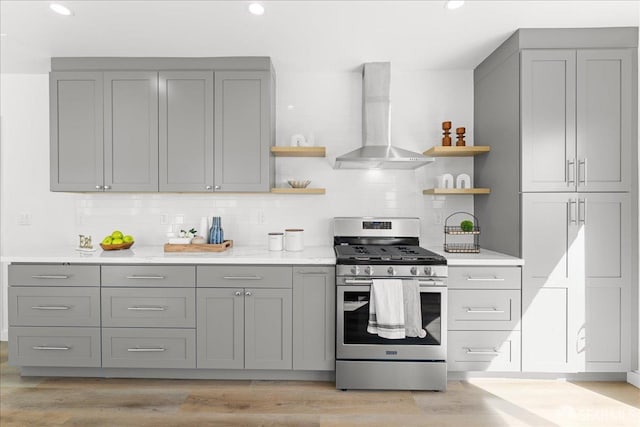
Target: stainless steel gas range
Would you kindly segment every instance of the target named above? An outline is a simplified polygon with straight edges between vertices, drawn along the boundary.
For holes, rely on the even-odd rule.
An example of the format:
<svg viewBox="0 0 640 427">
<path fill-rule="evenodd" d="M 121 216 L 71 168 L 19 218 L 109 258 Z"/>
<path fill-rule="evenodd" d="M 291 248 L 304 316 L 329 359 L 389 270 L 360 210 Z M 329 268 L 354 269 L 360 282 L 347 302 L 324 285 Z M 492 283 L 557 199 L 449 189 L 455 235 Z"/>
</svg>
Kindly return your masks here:
<svg viewBox="0 0 640 427">
<path fill-rule="evenodd" d="M 337 258 L 336 267 L 337 282 L 336 337 L 336 389 L 377 389 L 446 390 L 447 306 L 447 267 L 445 258 L 419 246 L 420 222 L 418 218 L 339 217 L 334 219 L 334 245 Z M 403 287 L 405 281 L 413 281 L 419 285 L 419 313 L 422 319 L 421 326 L 426 333 L 424 337 L 409 337 L 398 339 L 383 338 L 367 331 L 370 315 L 371 289 L 375 281 L 388 278 L 402 279 L 396 282 Z"/>
</svg>

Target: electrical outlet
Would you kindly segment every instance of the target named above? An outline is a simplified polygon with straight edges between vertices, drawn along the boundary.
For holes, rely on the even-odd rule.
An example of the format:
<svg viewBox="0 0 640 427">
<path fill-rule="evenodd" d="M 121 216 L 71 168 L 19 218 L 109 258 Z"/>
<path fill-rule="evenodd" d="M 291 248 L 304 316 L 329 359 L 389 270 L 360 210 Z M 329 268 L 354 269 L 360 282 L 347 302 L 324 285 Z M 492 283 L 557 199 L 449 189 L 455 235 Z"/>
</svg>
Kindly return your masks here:
<svg viewBox="0 0 640 427">
<path fill-rule="evenodd" d="M 263 210 L 259 210 L 258 213 L 258 224 L 263 224 L 265 223 L 264 212 Z"/>
<path fill-rule="evenodd" d="M 442 212 L 434 212 L 434 224 L 438 225 L 442 225 L 443 223 L 443 216 Z"/>
<path fill-rule="evenodd" d="M 160 224 L 163 225 L 167 225 L 169 222 L 169 215 L 166 213 L 164 213 L 160 215 Z"/>
<path fill-rule="evenodd" d="M 22 212 L 24 213 L 20 213 L 18 219 L 18 225 L 22 225 L 26 226 L 31 225 L 31 219 L 32 221 L 31 214 L 27 212 Z"/>
</svg>

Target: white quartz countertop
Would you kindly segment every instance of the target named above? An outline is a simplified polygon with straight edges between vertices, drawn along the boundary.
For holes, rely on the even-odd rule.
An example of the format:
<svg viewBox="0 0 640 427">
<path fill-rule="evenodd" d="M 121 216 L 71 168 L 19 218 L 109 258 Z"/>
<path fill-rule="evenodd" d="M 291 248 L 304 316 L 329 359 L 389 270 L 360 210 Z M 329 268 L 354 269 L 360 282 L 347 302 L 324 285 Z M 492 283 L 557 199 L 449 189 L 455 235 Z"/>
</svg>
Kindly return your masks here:
<svg viewBox="0 0 640 427">
<path fill-rule="evenodd" d="M 156 246 L 138 246 L 134 245 L 130 250 L 103 251 L 99 246 L 95 252 L 80 252 L 73 247 L 41 248 L 34 248 L 24 252 L 0 257 L 1 262 L 26 263 L 61 263 L 112 264 L 270 264 L 293 265 L 334 265 L 336 261 L 333 246 L 310 246 L 299 252 L 279 251 L 269 251 L 266 247 L 254 246 L 241 246 L 233 247 L 223 252 L 191 253 L 165 253 L 162 245 Z"/>
<path fill-rule="evenodd" d="M 450 266 L 520 266 L 525 264 L 523 259 L 481 248 L 479 254 L 467 253 L 448 253 L 444 251 L 442 247 L 428 247 L 426 248 L 447 258 L 447 264 Z"/>
<path fill-rule="evenodd" d="M 279 251 L 269 251 L 266 247 L 254 246 L 239 246 L 233 247 L 224 252 L 190 253 L 165 253 L 162 246 L 134 246 L 130 250 L 104 251 L 99 248 L 94 252 L 81 252 L 72 247 L 44 247 L 31 249 L 9 255 L 1 256 L 0 261 L 10 263 L 75 263 L 98 264 L 270 264 L 293 265 L 334 265 L 336 261 L 333 246 L 310 246 L 299 252 Z M 428 247 L 426 248 L 446 257 L 449 266 L 517 266 L 525 264 L 523 259 L 484 249 L 478 254 L 459 254 L 447 253 L 440 247 Z"/>
</svg>

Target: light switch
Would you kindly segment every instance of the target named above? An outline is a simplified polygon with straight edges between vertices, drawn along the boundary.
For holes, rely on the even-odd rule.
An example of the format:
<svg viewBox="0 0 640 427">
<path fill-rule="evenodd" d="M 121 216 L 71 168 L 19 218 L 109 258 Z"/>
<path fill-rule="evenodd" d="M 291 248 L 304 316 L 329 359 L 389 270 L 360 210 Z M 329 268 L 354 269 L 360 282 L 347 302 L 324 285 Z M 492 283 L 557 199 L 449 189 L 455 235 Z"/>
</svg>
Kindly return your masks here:
<svg viewBox="0 0 640 427">
<path fill-rule="evenodd" d="M 18 225 L 24 225 L 26 226 L 31 225 L 32 218 L 30 213 L 26 212 L 22 212 L 24 213 L 20 213 L 18 219 Z"/>
</svg>

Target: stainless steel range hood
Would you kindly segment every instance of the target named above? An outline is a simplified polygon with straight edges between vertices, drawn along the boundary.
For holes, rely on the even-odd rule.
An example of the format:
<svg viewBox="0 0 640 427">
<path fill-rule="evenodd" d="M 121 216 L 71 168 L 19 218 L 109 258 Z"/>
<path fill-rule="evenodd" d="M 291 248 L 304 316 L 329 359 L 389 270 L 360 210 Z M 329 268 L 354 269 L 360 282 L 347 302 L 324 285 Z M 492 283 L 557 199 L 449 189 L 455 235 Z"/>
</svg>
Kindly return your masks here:
<svg viewBox="0 0 640 427">
<path fill-rule="evenodd" d="M 390 62 L 373 62 L 363 64 L 363 146 L 357 149 L 336 158 L 334 169 L 414 169 L 434 161 L 433 158 L 426 157 L 419 153 L 392 146 L 390 139 Z"/>
</svg>

